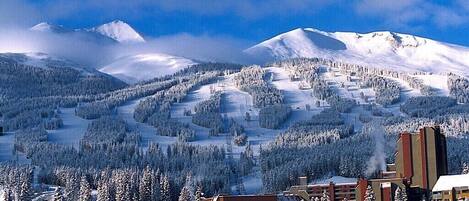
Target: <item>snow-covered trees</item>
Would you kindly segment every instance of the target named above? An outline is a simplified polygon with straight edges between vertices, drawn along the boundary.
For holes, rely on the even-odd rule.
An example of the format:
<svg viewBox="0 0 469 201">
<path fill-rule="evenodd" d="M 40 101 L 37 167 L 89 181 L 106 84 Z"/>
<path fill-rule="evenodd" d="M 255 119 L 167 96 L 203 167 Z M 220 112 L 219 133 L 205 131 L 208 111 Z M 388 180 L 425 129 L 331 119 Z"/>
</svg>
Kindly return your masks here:
<svg viewBox="0 0 469 201">
<path fill-rule="evenodd" d="M 342 138 L 347 137 L 352 133 L 353 129 L 351 126 L 345 125 L 340 113 L 334 110 L 329 109 L 323 111 L 319 114 L 312 117 L 310 120 L 297 122 L 291 126 L 284 132 L 277 136 L 273 142 L 270 145 L 290 147 L 309 147 L 321 144 L 329 143 L 337 141 Z"/>
<path fill-rule="evenodd" d="M 132 137 L 127 135 L 127 127 L 125 121 L 119 118 L 115 117 L 108 116 L 104 116 L 91 122 L 88 126 L 87 130 L 81 142 L 82 145 L 88 147 L 93 145 L 106 144 L 122 143 L 127 138 L 131 138 L 126 140 L 132 141 Z M 134 141 L 138 139 L 133 139 Z"/>
<path fill-rule="evenodd" d="M 198 103 L 194 108 L 195 113 L 192 116 L 192 123 L 204 127 L 211 129 L 210 135 L 217 135 L 225 130 L 224 127 L 223 119 L 220 113 L 220 107 L 221 103 L 222 93 L 217 92 L 212 95 L 209 99 Z"/>
<path fill-rule="evenodd" d="M 461 104 L 457 105 L 456 100 L 452 98 L 448 97 L 438 96 L 424 96 L 422 97 L 412 97 L 407 100 L 401 107 L 401 111 L 413 117 L 422 117 L 431 118 L 448 114 L 469 113 L 469 104 Z"/>
<path fill-rule="evenodd" d="M 362 77 L 363 81 L 362 85 L 370 87 L 372 87 L 376 94 L 376 103 L 383 105 L 390 105 L 396 103 L 400 98 L 400 88 L 399 84 L 392 80 L 380 76 L 374 75 L 369 75 L 369 74 Z"/>
<path fill-rule="evenodd" d="M 451 95 L 456 98 L 458 102 L 463 103 L 468 103 L 469 101 L 469 80 L 466 78 L 453 74 L 449 74 L 447 79 L 448 85 L 449 90 Z"/>
<path fill-rule="evenodd" d="M 369 185 L 368 184 L 365 194 L 364 201 L 375 201 L 376 199 L 375 195 L 371 186 Z"/>
<path fill-rule="evenodd" d="M 328 192 L 325 190 L 324 190 L 322 195 L 320 199 L 320 201 L 330 201 L 330 197 Z"/>
<path fill-rule="evenodd" d="M 284 121 L 286 121 L 291 113 L 291 107 L 286 105 L 271 105 L 263 108 L 259 111 L 259 126 L 263 128 L 275 129 L 279 128 Z"/>
<path fill-rule="evenodd" d="M 81 178 L 80 184 L 80 188 L 79 201 L 91 201 L 91 188 L 89 183 L 86 177 L 86 176 L 83 175 Z"/>
<path fill-rule="evenodd" d="M 47 68 L 43 68 L 25 65 L 17 63 L 16 61 L 1 57 L 0 60 L 0 86 L 1 90 L 0 95 L 2 97 L 15 98 L 20 98 L 46 96 L 57 96 L 80 95 L 96 94 L 118 89 L 126 86 L 123 82 L 109 76 L 97 72 L 93 74 L 89 73 L 86 75 L 78 70 L 69 67 L 51 66 Z"/>
<path fill-rule="evenodd" d="M 347 113 L 351 111 L 352 108 L 356 106 L 356 102 L 354 100 L 346 98 L 343 98 L 337 95 L 332 95 L 326 99 L 327 102 L 331 107 L 332 108 L 339 112 L 343 113 Z"/>
<path fill-rule="evenodd" d="M 233 137 L 233 143 L 239 146 L 243 146 L 246 145 L 248 138 L 249 137 L 245 134 L 239 134 L 241 135 L 237 135 Z"/>
<path fill-rule="evenodd" d="M 463 165 L 462 169 L 461 174 L 469 174 L 469 167 L 465 161 L 463 164 Z"/>
<path fill-rule="evenodd" d="M 4 195 L 5 197 L 9 197 L 12 200 L 30 200 L 32 193 L 32 188 L 33 168 L 29 166 L 2 165 L 0 165 L 0 172 L 3 174 L 0 174 L 0 185 L 1 189 L 5 190 Z"/>
<path fill-rule="evenodd" d="M 399 187 L 397 187 L 394 194 L 394 200 L 397 201 L 407 201 L 408 199 L 407 195 L 406 188 L 402 189 Z"/>
<path fill-rule="evenodd" d="M 283 103 L 283 96 L 281 92 L 273 86 L 264 80 L 264 77 L 266 73 L 260 66 L 249 66 L 251 67 L 246 67 L 242 69 L 240 73 L 239 73 L 234 77 L 234 81 L 235 85 L 240 89 L 249 93 L 253 98 L 253 103 L 255 107 L 261 108 L 270 105 L 279 104 Z"/>
</svg>

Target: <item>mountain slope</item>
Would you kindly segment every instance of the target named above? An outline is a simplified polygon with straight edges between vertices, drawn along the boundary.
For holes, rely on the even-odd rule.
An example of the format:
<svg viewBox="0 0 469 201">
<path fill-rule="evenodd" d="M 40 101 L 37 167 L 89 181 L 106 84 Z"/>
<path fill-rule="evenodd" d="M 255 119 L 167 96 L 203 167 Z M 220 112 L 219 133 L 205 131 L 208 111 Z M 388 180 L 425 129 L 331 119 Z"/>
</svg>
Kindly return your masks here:
<svg viewBox="0 0 469 201">
<path fill-rule="evenodd" d="M 196 63 L 189 59 L 184 58 L 165 54 L 155 53 L 151 53 L 147 54 L 140 54 L 136 55 L 128 56 L 118 59 L 112 63 L 105 66 L 98 70 L 118 78 L 128 83 L 135 83 L 141 81 L 148 80 L 153 78 L 170 74 L 175 73 L 175 72 L 194 64 Z"/>
<path fill-rule="evenodd" d="M 345 61 L 351 63 L 370 65 L 387 68 L 399 69 L 407 71 L 420 71 L 436 73 L 440 73 L 453 72 L 468 75 L 467 70 L 469 67 L 469 48 L 455 45 L 448 44 L 424 38 L 410 35 L 391 32 L 375 32 L 363 34 L 350 32 L 325 32 L 310 28 L 299 28 L 286 33 L 281 34 L 245 50 L 244 52 L 265 62 L 276 60 L 299 57 L 315 57 L 326 58 Z"/>
<path fill-rule="evenodd" d="M 145 41 L 142 36 L 136 32 L 133 28 L 126 23 L 122 21 L 118 20 L 112 22 L 104 24 L 100 26 L 90 29 L 90 31 L 92 31 L 96 32 L 113 39 L 121 43 L 138 42 L 145 42 Z"/>
<path fill-rule="evenodd" d="M 126 86 L 122 81 L 94 69 L 85 67 L 64 59 L 55 58 L 43 53 L 29 53 L 25 54 L 19 53 L 0 53 L 0 90 L 0 100 L 5 97 L 10 98 L 16 97 L 17 98 L 29 97 L 50 96 L 87 95 L 103 93 L 113 90 L 119 89 Z"/>
</svg>

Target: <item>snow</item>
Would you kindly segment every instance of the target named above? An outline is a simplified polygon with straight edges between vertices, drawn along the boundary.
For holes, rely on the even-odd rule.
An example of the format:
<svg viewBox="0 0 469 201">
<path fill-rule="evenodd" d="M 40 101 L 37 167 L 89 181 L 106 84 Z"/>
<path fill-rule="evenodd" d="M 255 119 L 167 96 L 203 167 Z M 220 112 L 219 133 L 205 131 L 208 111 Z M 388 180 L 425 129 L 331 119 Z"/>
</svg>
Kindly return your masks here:
<svg viewBox="0 0 469 201">
<path fill-rule="evenodd" d="M 434 186 L 432 190 L 433 191 L 448 191 L 452 190 L 453 187 L 465 187 L 469 186 L 469 174 L 462 174 L 460 175 L 446 175 L 440 176 L 438 180 Z"/>
<path fill-rule="evenodd" d="M 0 136 L 0 162 L 10 160 L 14 158 L 13 154 L 14 144 L 14 134 L 12 133 L 4 133 L 4 135 L 2 136 Z"/>
<path fill-rule="evenodd" d="M 86 120 L 79 117 L 75 115 L 75 108 L 60 108 L 61 112 L 59 115 L 62 120 L 64 125 L 62 128 L 55 130 L 48 130 L 48 141 L 51 142 L 68 146 L 72 146 L 78 150 L 80 141 L 83 137 L 87 129 L 90 120 Z"/>
<path fill-rule="evenodd" d="M 62 26 L 58 25 L 53 25 L 46 22 L 42 22 L 30 28 L 31 31 L 47 32 L 58 33 L 62 33 L 70 31 L 66 29 Z"/>
<path fill-rule="evenodd" d="M 30 160 L 26 158 L 24 154 L 19 152 L 14 153 L 14 141 L 15 137 L 13 132 L 5 132 L 3 136 L 0 136 L 0 162 L 8 161 L 12 161 L 14 160 L 18 162 L 20 164 L 29 164 Z"/>
<path fill-rule="evenodd" d="M 410 35 L 391 32 L 373 32 L 364 34 L 349 32 L 325 32 L 309 28 L 299 28 L 286 33 L 281 34 L 245 50 L 246 53 L 252 56 L 258 57 L 265 61 L 270 61 L 278 59 L 283 59 L 299 57 L 316 57 L 330 59 L 352 63 L 366 65 L 370 65 L 382 68 L 388 68 L 393 70 L 414 72 L 419 71 L 438 73 L 444 73 L 451 72 L 463 75 L 469 75 L 467 70 L 469 67 L 469 48 L 440 42 L 420 37 Z"/>
<path fill-rule="evenodd" d="M 122 21 L 118 20 L 114 20 L 116 21 L 113 21 L 91 29 L 91 30 L 96 32 L 113 39 L 121 43 L 132 43 L 145 42 L 145 41 L 141 35 L 136 32 L 133 28 L 126 23 Z"/>
<path fill-rule="evenodd" d="M 425 85 L 430 86 L 436 89 L 438 95 L 447 96 L 451 95 L 449 94 L 448 81 L 447 83 L 448 76 L 446 75 L 433 74 L 429 74 L 427 75 L 418 75 L 414 76 L 422 80 Z"/>
<path fill-rule="evenodd" d="M 159 53 L 150 53 L 146 54 L 140 54 L 129 56 L 123 57 L 114 61 L 112 63 L 100 68 L 99 71 L 103 72 L 116 77 L 126 82 L 127 83 L 132 84 L 137 82 L 151 79 L 157 77 L 172 74 L 180 70 L 195 64 L 192 60 L 181 57 Z"/>
<path fill-rule="evenodd" d="M 67 34 L 67 36 L 72 36 L 89 40 L 87 41 L 97 42 L 97 44 L 121 43 L 124 44 L 132 44 L 145 42 L 144 38 L 128 24 L 120 20 L 116 20 L 111 22 L 98 26 L 87 29 L 69 29 L 59 25 L 53 25 L 46 22 L 42 22 L 30 28 L 29 30 L 39 32 L 45 33 L 62 34 Z"/>
<path fill-rule="evenodd" d="M 339 176 L 331 176 L 333 177 L 318 180 L 314 181 L 313 180 L 313 184 L 329 184 L 331 182 L 336 184 L 349 183 L 357 183 L 357 178 L 351 178 Z"/>
</svg>

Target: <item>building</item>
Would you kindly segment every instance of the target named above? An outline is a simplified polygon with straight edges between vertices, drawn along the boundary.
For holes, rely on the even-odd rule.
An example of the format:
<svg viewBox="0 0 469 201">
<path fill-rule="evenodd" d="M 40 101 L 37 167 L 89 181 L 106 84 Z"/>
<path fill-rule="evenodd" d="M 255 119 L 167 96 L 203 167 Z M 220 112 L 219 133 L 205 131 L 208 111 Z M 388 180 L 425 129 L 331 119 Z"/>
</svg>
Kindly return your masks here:
<svg viewBox="0 0 469 201">
<path fill-rule="evenodd" d="M 397 150 L 395 154 L 395 164 L 387 164 L 386 170 L 381 172 L 377 178 L 371 179 L 360 178 L 356 183 L 350 183 L 322 185 L 307 185 L 304 178 L 301 182 L 299 186 L 293 186 L 283 194 L 292 195 L 297 195 L 306 200 L 316 197 L 325 190 L 329 193 L 331 200 L 341 200 L 345 197 L 349 200 L 354 200 L 363 201 L 365 197 L 368 186 L 373 190 L 376 200 L 381 201 L 392 201 L 397 188 L 405 190 L 409 200 L 421 200 L 422 198 L 431 199 L 432 191 L 440 176 L 447 174 L 446 138 L 441 132 L 439 126 L 421 128 L 417 133 L 411 134 L 407 132 L 401 133 L 397 142 Z"/>
<path fill-rule="evenodd" d="M 323 197 L 323 194 L 326 193 L 331 201 L 338 200 L 336 201 L 341 201 L 345 198 L 348 200 L 355 200 L 356 198 L 355 187 L 356 189 L 357 184 L 356 182 L 346 183 L 337 183 L 331 182 L 324 184 L 313 184 L 307 185 L 307 177 L 300 177 L 300 185 L 290 187 L 290 189 L 284 192 L 284 195 L 291 196 L 296 195 L 306 200 L 314 200 L 314 198 L 319 198 Z"/>
<path fill-rule="evenodd" d="M 432 189 L 440 176 L 447 174 L 447 157 L 446 138 L 441 132 L 439 126 L 420 128 L 418 133 L 412 134 L 407 132 L 401 133 L 397 143 L 397 151 L 395 155 L 395 164 L 388 164 L 386 171 L 382 172 L 380 178 L 367 180 L 363 179 L 359 181 L 357 186 L 358 200 L 364 200 L 365 192 L 368 185 L 371 186 L 376 196 L 377 200 L 391 201 L 396 188 L 406 189 L 409 200 L 420 200 L 423 196 L 429 201 Z"/>
<path fill-rule="evenodd" d="M 461 175 L 453 175 L 441 176 L 436 183 L 433 188 L 432 193 L 432 200 L 439 201 L 448 201 L 465 200 L 469 199 L 469 174 L 465 174 Z"/>
<path fill-rule="evenodd" d="M 301 199 L 296 196 L 292 196 L 274 195 L 220 195 L 212 198 L 205 198 L 202 200 L 207 201 L 300 201 Z"/>
</svg>

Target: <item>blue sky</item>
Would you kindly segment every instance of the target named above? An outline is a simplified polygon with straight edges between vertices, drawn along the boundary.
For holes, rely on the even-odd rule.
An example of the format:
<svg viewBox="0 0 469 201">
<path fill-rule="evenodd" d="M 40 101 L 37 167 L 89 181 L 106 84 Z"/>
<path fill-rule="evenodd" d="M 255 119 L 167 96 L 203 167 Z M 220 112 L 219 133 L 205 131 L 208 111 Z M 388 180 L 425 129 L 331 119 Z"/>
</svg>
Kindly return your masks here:
<svg viewBox="0 0 469 201">
<path fill-rule="evenodd" d="M 298 27 L 311 27 L 327 31 L 343 31 L 366 32 L 386 30 L 417 35 L 451 43 L 469 46 L 469 0 L 456 0 L 452 1 L 438 0 L 427 1 L 423 0 L 262 0 L 159 0 L 153 1 L 142 0 L 128 1 L 106 0 L 97 1 L 93 0 L 72 1 L 66 0 L 1 0 L 0 5 L 0 25 L 17 26 L 30 26 L 42 21 L 47 21 L 54 24 L 59 24 L 72 28 L 90 27 L 117 19 L 127 22 L 146 37 L 154 37 L 169 36 L 184 33 L 195 36 L 222 37 L 242 41 L 246 44 L 253 44 Z"/>
</svg>

